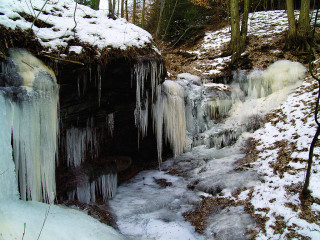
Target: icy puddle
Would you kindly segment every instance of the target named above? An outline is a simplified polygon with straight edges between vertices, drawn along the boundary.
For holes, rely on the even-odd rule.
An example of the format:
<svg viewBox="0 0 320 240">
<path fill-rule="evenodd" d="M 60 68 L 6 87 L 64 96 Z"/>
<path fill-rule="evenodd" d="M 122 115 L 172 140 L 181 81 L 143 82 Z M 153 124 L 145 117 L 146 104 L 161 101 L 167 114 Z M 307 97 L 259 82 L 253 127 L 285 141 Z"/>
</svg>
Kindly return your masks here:
<svg viewBox="0 0 320 240">
<path fill-rule="evenodd" d="M 164 126 L 163 130 L 168 141 L 173 148 L 173 152 L 176 157 L 165 161 L 161 166 L 162 170 L 151 170 L 142 172 L 128 182 L 119 186 L 116 197 L 110 201 L 111 208 L 116 216 L 120 232 L 130 239 L 232 239 L 248 239 L 247 232 L 255 229 L 255 223 L 251 216 L 245 213 L 243 206 L 217 207 L 206 214 L 203 230 L 201 236 L 191 224 L 184 219 L 183 214 L 188 212 L 203 204 L 203 198 L 220 196 L 232 198 L 232 194 L 241 189 L 246 189 L 254 185 L 258 177 L 254 166 L 244 171 L 237 170 L 240 161 L 244 156 L 243 152 L 248 136 L 262 125 L 263 116 L 284 101 L 291 89 L 295 88 L 304 77 L 305 69 L 301 64 L 288 61 L 280 61 L 273 64 L 265 71 L 255 70 L 249 74 L 245 71 L 241 71 L 235 74 L 232 85 L 228 86 L 222 84 L 204 83 L 202 79 L 188 74 L 179 74 L 177 81 L 167 81 L 163 84 L 162 93 L 164 101 Z M 185 118 L 184 129 L 180 125 Z M 177 154 L 182 148 L 185 153 Z M 201 218 L 200 212 L 195 214 Z"/>
</svg>

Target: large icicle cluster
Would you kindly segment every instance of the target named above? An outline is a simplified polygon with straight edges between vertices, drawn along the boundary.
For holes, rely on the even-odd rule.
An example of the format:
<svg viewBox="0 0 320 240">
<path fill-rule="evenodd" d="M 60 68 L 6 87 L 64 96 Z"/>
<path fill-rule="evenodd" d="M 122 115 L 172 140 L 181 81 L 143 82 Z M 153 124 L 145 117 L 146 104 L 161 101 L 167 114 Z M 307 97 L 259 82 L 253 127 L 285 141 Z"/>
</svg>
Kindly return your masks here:
<svg viewBox="0 0 320 240">
<path fill-rule="evenodd" d="M 162 77 L 164 73 L 164 67 L 162 63 L 159 63 L 155 60 L 151 60 L 145 61 L 142 59 L 138 59 L 135 63 L 133 67 L 132 75 L 132 79 L 136 82 L 136 106 L 134 114 L 135 116 L 135 123 L 138 128 L 139 132 L 139 137 L 141 133 L 142 138 L 147 134 L 148 122 L 148 116 L 149 96 L 148 91 L 145 91 L 145 84 L 147 80 L 150 80 L 151 88 L 151 102 L 154 102 L 157 97 L 157 87 L 160 83 Z"/>
<path fill-rule="evenodd" d="M 20 192 L 22 200 L 30 200 L 51 202 L 54 198 L 56 189 L 55 176 L 55 168 L 57 148 L 58 118 L 58 86 L 53 72 L 46 67 L 43 63 L 28 52 L 24 50 L 19 49 L 17 50 L 11 50 L 7 65 L 3 68 L 3 79 L 7 96 L 6 100 L 7 104 L 7 113 L 12 134 L 13 142 L 13 153 L 16 170 L 18 175 Z"/>
<path fill-rule="evenodd" d="M 175 157 L 182 153 L 186 148 L 186 125 L 185 110 L 184 93 L 184 89 L 176 81 L 166 80 L 162 85 L 162 95 L 161 92 L 161 87 L 159 86 L 157 90 L 158 92 L 157 99 L 153 105 L 152 108 L 154 127 L 157 139 L 158 157 L 160 164 L 162 159 L 162 148 L 163 132 L 166 139 L 169 143 L 173 151 Z"/>
</svg>

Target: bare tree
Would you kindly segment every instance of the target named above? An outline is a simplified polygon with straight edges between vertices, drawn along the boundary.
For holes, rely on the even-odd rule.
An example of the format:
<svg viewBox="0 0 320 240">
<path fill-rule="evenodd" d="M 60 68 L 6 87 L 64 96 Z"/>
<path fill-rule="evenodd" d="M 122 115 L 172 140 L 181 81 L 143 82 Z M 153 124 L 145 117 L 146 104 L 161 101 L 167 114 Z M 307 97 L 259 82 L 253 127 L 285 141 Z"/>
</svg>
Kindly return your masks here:
<svg viewBox="0 0 320 240">
<path fill-rule="evenodd" d="M 249 0 L 245 0 L 244 3 L 244 11 L 241 28 L 241 32 L 240 30 L 240 26 L 239 5 L 239 0 L 230 0 L 230 4 L 231 24 L 231 39 L 228 52 L 232 54 L 231 64 L 232 63 L 233 63 L 238 59 L 245 48 L 245 44 L 247 36 L 247 25 L 248 21 L 249 5 Z"/>
</svg>

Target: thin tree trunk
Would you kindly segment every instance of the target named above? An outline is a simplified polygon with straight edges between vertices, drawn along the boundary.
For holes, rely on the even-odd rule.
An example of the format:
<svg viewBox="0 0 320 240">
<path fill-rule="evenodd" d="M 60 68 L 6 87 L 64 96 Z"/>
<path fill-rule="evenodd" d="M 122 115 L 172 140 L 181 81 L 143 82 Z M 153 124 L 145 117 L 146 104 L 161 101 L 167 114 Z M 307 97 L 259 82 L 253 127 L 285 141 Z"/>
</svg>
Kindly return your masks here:
<svg viewBox="0 0 320 240">
<path fill-rule="evenodd" d="M 306 197 L 309 193 L 308 187 L 310 182 L 311 174 L 312 163 L 313 163 L 314 148 L 320 134 L 320 124 L 318 119 L 319 111 L 320 91 L 320 80 L 315 74 L 312 67 L 312 57 L 313 53 L 312 52 L 313 44 L 315 36 L 315 31 L 318 17 L 319 9 L 318 9 L 315 16 L 314 28 L 312 34 L 312 39 L 309 52 L 309 71 L 311 75 L 318 83 L 318 94 L 316 102 L 314 117 L 315 118 L 315 122 L 317 125 L 317 130 L 310 146 L 309 153 L 308 163 L 306 176 L 302 192 L 302 196 Z"/>
<path fill-rule="evenodd" d="M 136 22 L 136 0 L 133 0 L 133 6 L 132 19 L 132 23 L 135 24 Z"/>
<path fill-rule="evenodd" d="M 144 28 L 145 26 L 145 0 L 143 0 L 142 11 L 142 12 L 141 27 Z"/>
<path fill-rule="evenodd" d="M 128 0 L 125 0 L 125 10 L 126 20 L 128 21 L 129 20 L 128 11 Z"/>
<path fill-rule="evenodd" d="M 114 16 L 114 12 L 113 1 L 115 0 L 108 0 L 109 15 L 109 16 L 113 18 Z"/>
<path fill-rule="evenodd" d="M 248 23 L 249 8 L 250 2 L 249 0 L 244 0 L 244 11 L 242 20 L 241 31 L 241 52 L 243 52 L 245 48 L 246 38 L 247 40 Z"/>
<path fill-rule="evenodd" d="M 172 20 L 173 14 L 174 16 L 175 11 L 178 1 L 179 0 L 176 0 L 173 10 L 167 25 L 166 28 L 165 32 L 163 36 L 163 39 L 166 35 Z"/>
<path fill-rule="evenodd" d="M 157 26 L 155 38 L 157 39 L 159 37 L 161 28 L 162 19 L 165 5 L 165 0 L 161 0 L 160 14 L 159 17 Z"/>
<path fill-rule="evenodd" d="M 124 0 L 121 0 L 121 18 L 125 17 L 124 16 Z"/>
<path fill-rule="evenodd" d="M 115 12 L 116 6 L 116 2 L 117 1 L 113 0 L 113 10 L 112 8 L 113 17 L 115 17 L 115 13 L 117 12 Z"/>
</svg>

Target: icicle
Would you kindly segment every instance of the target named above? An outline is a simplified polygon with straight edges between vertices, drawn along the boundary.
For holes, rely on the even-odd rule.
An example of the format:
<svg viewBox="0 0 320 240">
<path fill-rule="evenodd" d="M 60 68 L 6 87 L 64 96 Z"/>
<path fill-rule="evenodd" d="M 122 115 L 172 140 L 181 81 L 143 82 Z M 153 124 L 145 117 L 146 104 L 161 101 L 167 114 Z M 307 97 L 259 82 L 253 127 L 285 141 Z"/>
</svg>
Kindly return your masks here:
<svg viewBox="0 0 320 240">
<path fill-rule="evenodd" d="M 157 98 L 156 102 L 152 105 L 153 125 L 153 129 L 154 129 L 156 135 L 157 145 L 158 156 L 159 164 L 161 164 L 162 160 L 162 146 L 163 122 L 163 101 L 161 91 L 163 86 L 159 85 L 157 87 Z"/>
<path fill-rule="evenodd" d="M 81 96 L 80 85 L 80 76 L 78 76 L 77 79 L 78 95 L 80 97 Z"/>
<path fill-rule="evenodd" d="M 139 137 L 138 143 L 139 145 L 140 135 L 140 133 L 142 138 L 144 138 L 145 137 L 147 133 L 148 121 L 148 94 L 147 94 L 144 105 L 145 109 L 142 110 L 141 108 L 139 109 L 135 109 L 135 113 L 134 111 L 135 117 L 135 124 L 138 128 L 138 139 Z"/>
<path fill-rule="evenodd" d="M 163 96 L 163 115 L 164 127 L 166 138 L 169 142 L 172 148 L 175 157 L 182 153 L 185 149 L 186 145 L 186 127 L 185 110 L 184 93 L 184 89 L 177 83 L 173 81 L 168 80 L 163 83 L 163 90 L 165 94 Z"/>
<path fill-rule="evenodd" d="M 68 166 L 76 167 L 80 166 L 85 159 L 89 157 L 92 159 L 97 157 L 99 153 L 99 147 L 96 130 L 93 126 L 93 118 L 87 119 L 87 127 L 82 129 L 73 127 L 66 130 L 66 141 L 67 163 Z"/>
<path fill-rule="evenodd" d="M 102 196 L 104 201 L 106 202 L 109 199 L 113 198 L 115 195 L 117 187 L 117 174 L 115 173 L 113 174 L 109 174 L 100 176 L 96 182 L 96 184 L 98 191 Z"/>
<path fill-rule="evenodd" d="M 100 107 L 101 93 L 101 83 L 102 85 L 101 81 L 102 81 L 101 77 L 102 79 L 101 74 L 101 67 L 98 63 L 97 67 L 98 81 L 98 104 Z"/>
<path fill-rule="evenodd" d="M 136 83 L 136 106 L 134 114 L 135 114 L 135 123 L 139 130 L 138 136 L 140 140 L 140 134 L 143 138 L 147 134 L 148 112 L 148 92 L 145 93 L 145 82 L 150 76 L 151 92 L 151 102 L 153 103 L 157 96 L 157 87 L 159 84 L 162 76 L 164 72 L 164 68 L 162 63 L 158 63 L 157 61 L 153 60 L 148 61 L 138 60 L 133 67 L 132 75 L 132 79 L 135 79 Z M 144 107 L 142 107 L 142 102 L 144 98 Z"/>
<path fill-rule="evenodd" d="M 11 76 L 13 86 L 18 83 L 20 83 L 20 92 L 14 102 L 7 98 L 7 109 L 8 115 L 13 119 L 10 119 L 13 141 L 14 157 L 19 179 L 19 187 L 22 200 L 30 200 L 52 202 L 55 196 L 55 165 L 57 146 L 58 120 L 58 87 L 54 74 L 39 60 L 26 51 L 20 49 L 10 51 L 10 56 L 15 65 L 12 69 L 8 68 L 6 74 Z"/>
<path fill-rule="evenodd" d="M 111 137 L 113 137 L 114 127 L 114 113 L 111 113 L 107 115 L 106 121 L 107 129 L 108 129 L 108 133 L 109 133 Z"/>
</svg>

